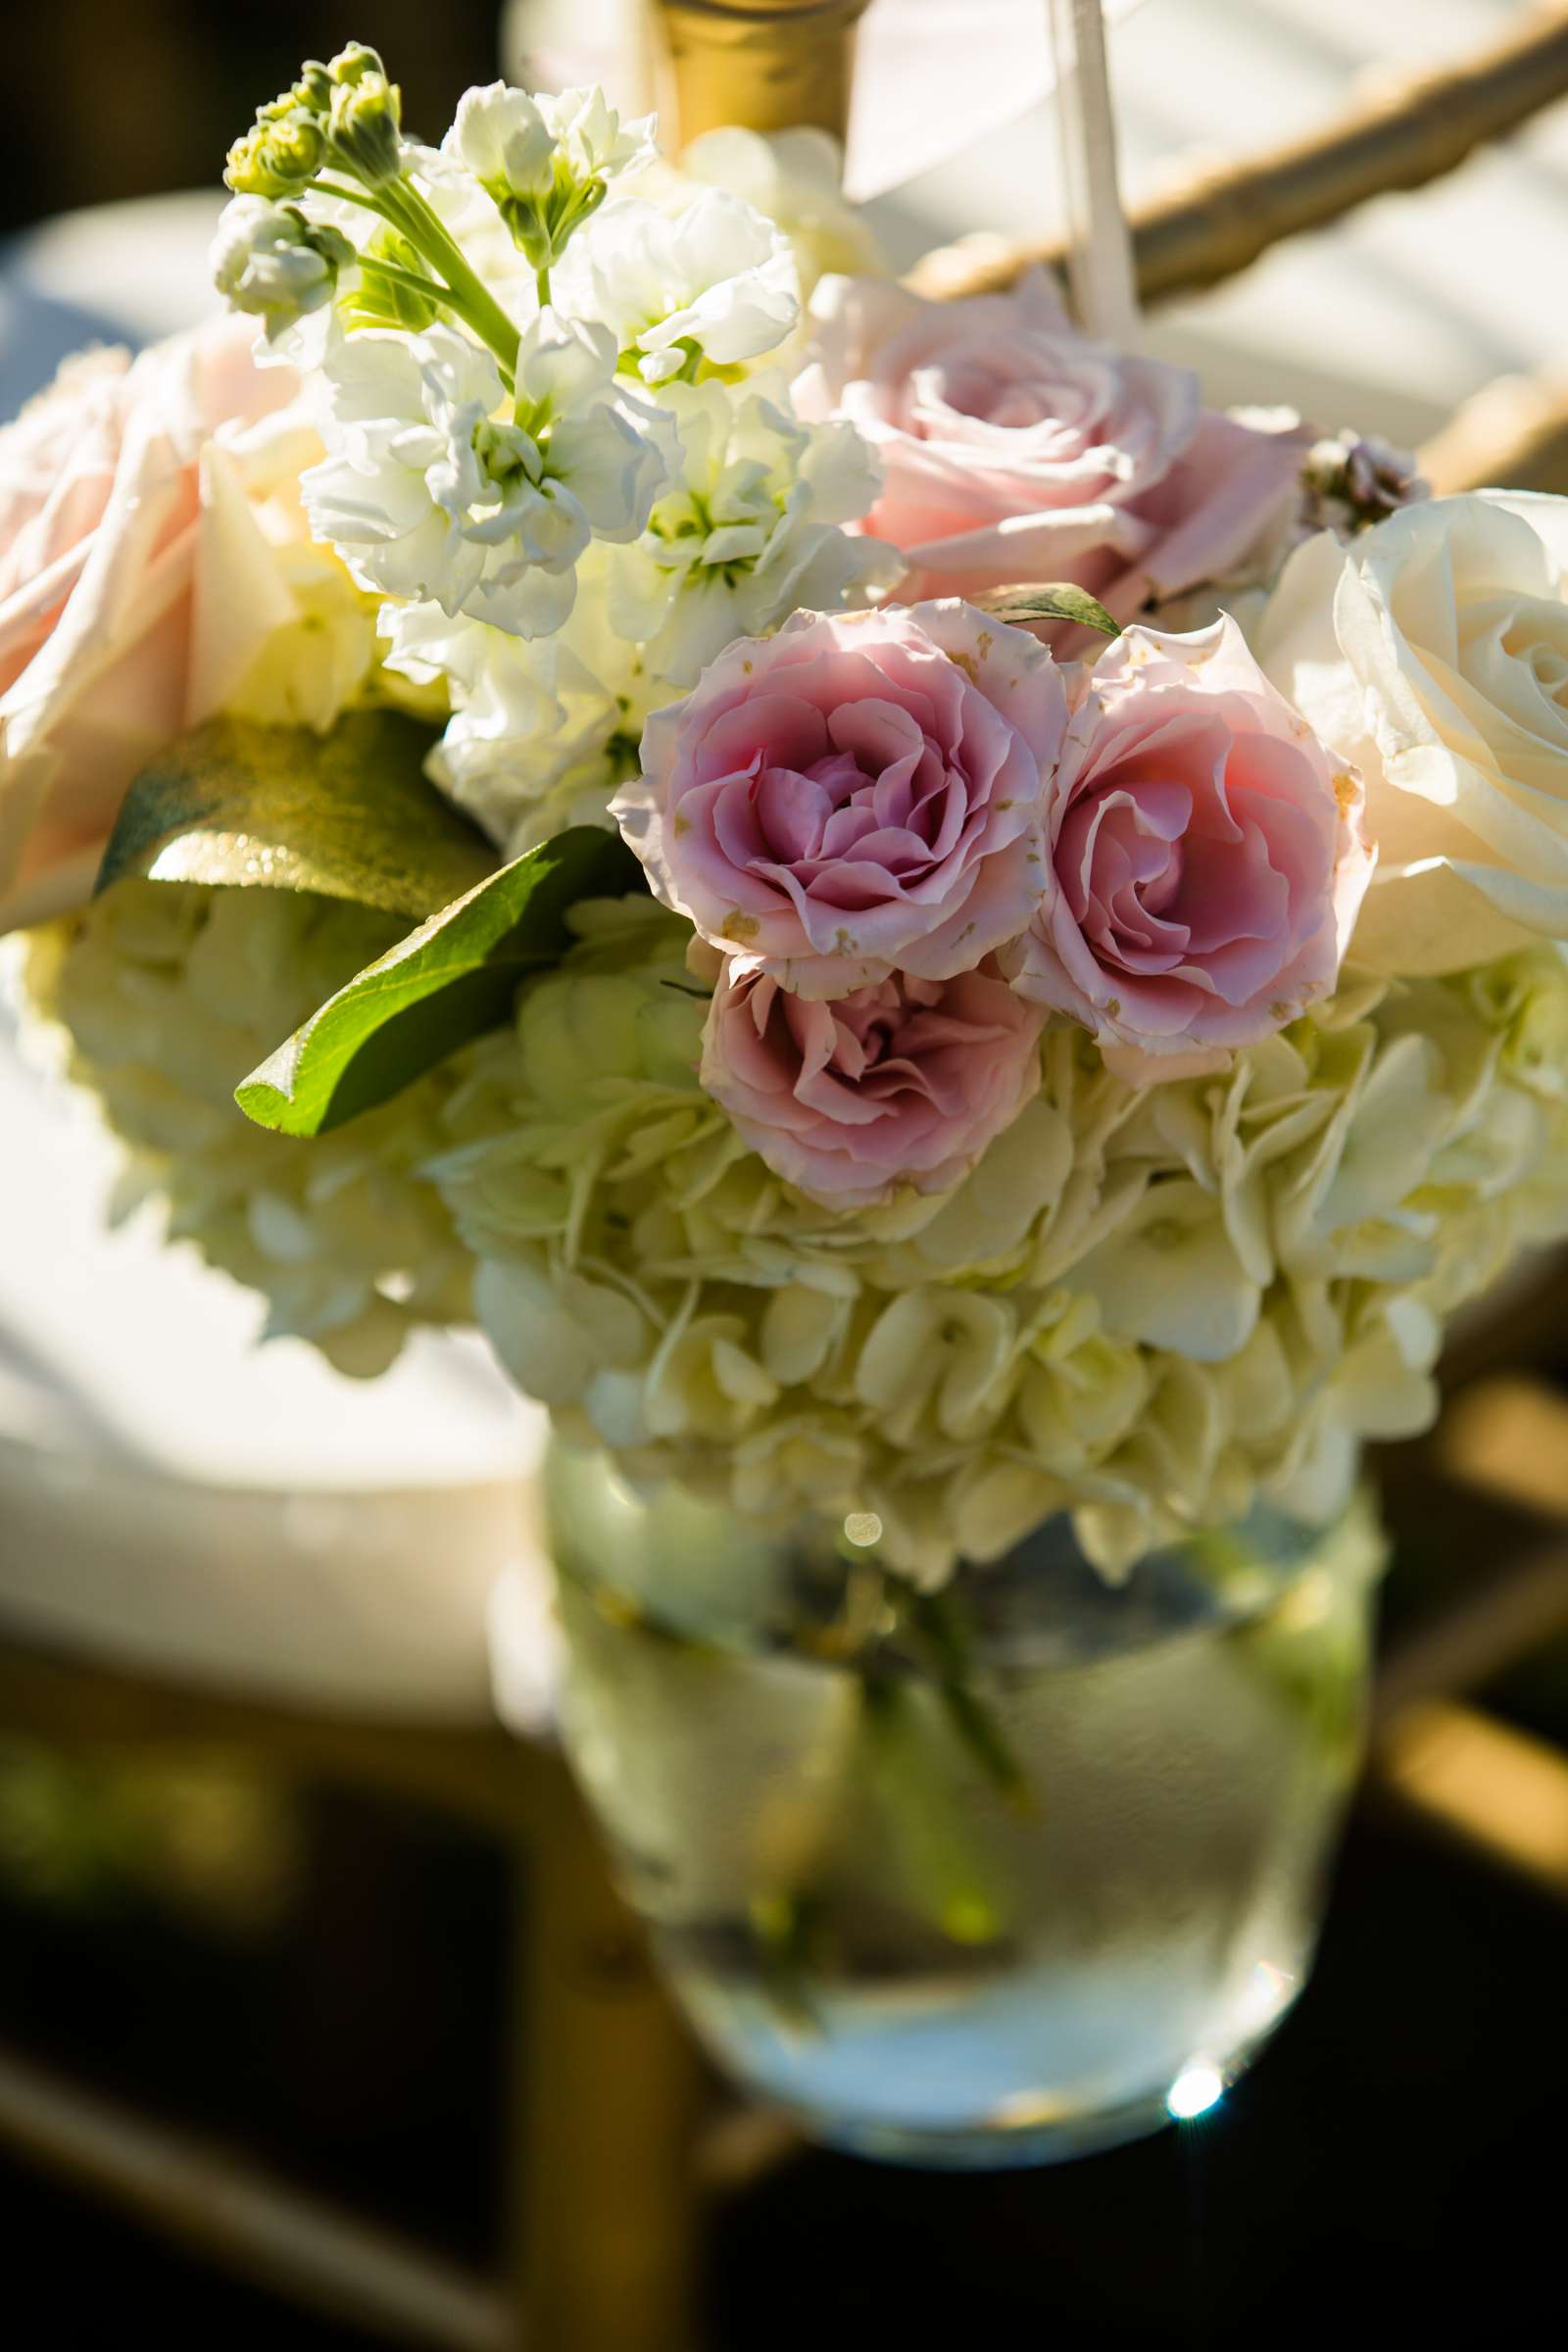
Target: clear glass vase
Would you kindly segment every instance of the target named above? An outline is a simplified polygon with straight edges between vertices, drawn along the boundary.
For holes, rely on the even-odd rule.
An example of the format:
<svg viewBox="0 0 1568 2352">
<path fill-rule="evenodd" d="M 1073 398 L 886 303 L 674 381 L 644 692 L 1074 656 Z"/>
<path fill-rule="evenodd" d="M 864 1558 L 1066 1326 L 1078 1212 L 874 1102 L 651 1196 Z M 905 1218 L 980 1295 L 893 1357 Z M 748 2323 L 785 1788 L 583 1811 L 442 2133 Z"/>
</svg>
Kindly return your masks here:
<svg viewBox="0 0 1568 2352">
<path fill-rule="evenodd" d="M 915 1594 L 829 1527 L 772 1540 L 673 1487 L 639 1494 L 600 1458 L 556 1450 L 545 1483 L 567 1654 L 563 1712 L 565 1742 L 675 1992 L 720 2064 L 821 2139 L 886 2159 L 957 2167 L 1045 2162 L 1117 2143 L 1212 2103 L 1290 2006 L 1310 1967 L 1325 1873 L 1360 1758 L 1378 1539 L 1364 1503 L 1327 1536 L 1271 1516 L 1150 1556 L 1116 1586 L 1086 1564 L 1064 1519 L 1047 1523 L 999 1565 L 963 1571 L 940 1595 Z"/>
</svg>

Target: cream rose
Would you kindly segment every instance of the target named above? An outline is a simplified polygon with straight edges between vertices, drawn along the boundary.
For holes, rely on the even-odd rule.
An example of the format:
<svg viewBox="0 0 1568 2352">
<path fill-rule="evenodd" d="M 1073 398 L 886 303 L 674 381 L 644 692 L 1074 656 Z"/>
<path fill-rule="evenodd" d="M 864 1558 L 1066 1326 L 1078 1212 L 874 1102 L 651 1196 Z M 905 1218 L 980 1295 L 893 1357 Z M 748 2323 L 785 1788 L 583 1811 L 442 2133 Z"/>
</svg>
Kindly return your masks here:
<svg viewBox="0 0 1568 2352">
<path fill-rule="evenodd" d="M 1380 968 L 1408 974 L 1458 971 L 1518 949 L 1542 934 L 1568 939 L 1568 499 L 1491 490 L 1405 509 L 1344 548 L 1324 533 L 1292 557 L 1258 630 L 1257 652 L 1267 673 L 1339 756 L 1361 771 L 1379 861 L 1354 935 L 1353 954 Z"/>
<path fill-rule="evenodd" d="M 290 369 L 255 366 L 252 321 L 225 318 L 143 353 L 102 352 L 74 362 L 0 434 L 0 931 L 84 897 L 96 858 L 131 777 L 159 746 L 206 717 L 263 695 L 255 715 L 326 725 L 373 658 L 373 628 L 331 552 L 313 546 L 298 495 L 299 470 L 321 454 Z M 305 623 L 295 686 L 281 694 L 257 674 L 269 647 L 294 622 Z"/>
</svg>

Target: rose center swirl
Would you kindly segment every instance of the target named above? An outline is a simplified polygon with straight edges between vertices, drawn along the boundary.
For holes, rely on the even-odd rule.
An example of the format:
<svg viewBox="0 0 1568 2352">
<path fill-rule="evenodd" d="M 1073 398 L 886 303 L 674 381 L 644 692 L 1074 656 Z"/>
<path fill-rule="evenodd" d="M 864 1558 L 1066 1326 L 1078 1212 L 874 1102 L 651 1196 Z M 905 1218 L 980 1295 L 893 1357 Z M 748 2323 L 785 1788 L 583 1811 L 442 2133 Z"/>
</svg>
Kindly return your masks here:
<svg viewBox="0 0 1568 2352">
<path fill-rule="evenodd" d="M 808 706 L 792 708 L 788 729 L 766 728 L 766 739 L 721 782 L 713 812 L 714 832 L 724 855 L 739 870 L 778 885 L 787 874 L 807 892 L 853 910 L 914 891 L 966 844 L 980 822 L 965 778 L 908 711 L 894 702 L 866 697 L 824 713 Z"/>
</svg>

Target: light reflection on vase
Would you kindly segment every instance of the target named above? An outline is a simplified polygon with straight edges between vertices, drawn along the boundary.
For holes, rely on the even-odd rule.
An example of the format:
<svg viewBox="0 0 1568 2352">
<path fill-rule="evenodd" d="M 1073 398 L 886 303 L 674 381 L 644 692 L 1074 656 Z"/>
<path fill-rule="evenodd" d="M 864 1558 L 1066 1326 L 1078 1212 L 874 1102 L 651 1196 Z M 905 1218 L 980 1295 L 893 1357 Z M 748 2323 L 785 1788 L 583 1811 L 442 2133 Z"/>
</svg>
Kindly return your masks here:
<svg viewBox="0 0 1568 2352">
<path fill-rule="evenodd" d="M 565 1738 L 632 1897 L 652 1924 L 664 1972 L 710 2049 L 734 2076 L 826 2139 L 888 2159 L 959 2166 L 1045 2162 L 1128 2138 L 1211 2104 L 1293 2001 L 1311 1963 L 1325 1872 L 1359 1759 L 1377 1539 L 1363 1506 L 1326 1538 L 1270 1519 L 1143 1562 L 1122 1589 L 1107 1588 L 1080 1559 L 1064 1522 L 1051 1522 L 999 1568 L 965 1572 L 949 1600 L 906 1609 L 873 1568 L 848 1566 L 826 1540 L 769 1543 L 674 1489 L 640 1499 L 600 1460 L 557 1453 L 547 1483 L 568 1652 Z"/>
</svg>

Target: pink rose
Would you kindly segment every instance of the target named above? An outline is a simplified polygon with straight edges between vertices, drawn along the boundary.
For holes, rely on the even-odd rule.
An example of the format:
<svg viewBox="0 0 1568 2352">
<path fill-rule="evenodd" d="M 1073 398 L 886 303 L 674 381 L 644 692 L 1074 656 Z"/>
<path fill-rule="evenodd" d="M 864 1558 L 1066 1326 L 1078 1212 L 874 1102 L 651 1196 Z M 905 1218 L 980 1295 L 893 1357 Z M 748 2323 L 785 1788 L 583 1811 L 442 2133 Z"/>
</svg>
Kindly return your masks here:
<svg viewBox="0 0 1568 2352">
<path fill-rule="evenodd" d="M 992 965 L 938 982 L 897 973 L 829 1003 L 788 994 L 772 976 L 731 959 L 720 976 L 705 1033 L 701 1082 L 728 1112 L 739 1132 L 780 1176 L 819 1202 L 839 1209 L 872 1205 L 906 1184 L 926 1195 L 953 1188 L 1037 1091 L 1041 1077 L 1037 1045 L 1046 1014 L 1010 990 Z"/>
<path fill-rule="evenodd" d="M 1264 1038 L 1331 991 L 1374 863 L 1362 829 L 1363 789 L 1267 681 L 1229 616 L 1185 638 L 1134 627 L 1107 649 L 1086 680 L 1051 792 L 1046 827 L 1055 883 L 1028 935 L 1006 958 L 1016 988 L 1092 1028 L 1111 1068 L 1142 1083 L 1224 1066 L 1231 1050 Z"/>
<path fill-rule="evenodd" d="M 289 369 L 258 369 L 250 354 L 254 321 L 225 318 L 130 359 L 119 351 L 74 360 L 0 435 L 0 930 L 82 894 L 127 783 L 156 748 L 215 711 L 276 625 L 294 613 L 244 486 L 268 436 L 275 448 L 287 421 L 274 416 L 299 393 Z M 293 456 L 310 463 L 314 435 Z"/>
<path fill-rule="evenodd" d="M 1031 638 L 955 602 L 897 612 L 794 616 L 774 638 L 737 641 L 705 670 L 693 693 L 649 719 L 642 742 L 643 772 L 611 805 L 658 896 L 721 951 L 737 951 L 808 998 L 839 997 L 899 970 L 925 980 L 949 979 L 1026 928 L 1046 882 L 1040 820 L 1042 775 L 1054 769 L 1066 725 L 1066 692 L 1054 659 Z"/>
<path fill-rule="evenodd" d="M 1070 581 L 1095 593 L 1121 621 L 1154 602 L 1229 575 L 1287 523 L 1297 498 L 1305 436 L 1257 430 L 1200 406 L 1198 379 L 1188 371 L 1090 341 L 1069 322 L 1045 272 L 1032 272 L 1009 294 L 934 303 L 887 281 L 831 279 L 817 292 L 814 356 L 795 388 L 804 415 L 849 417 L 871 445 L 884 470 L 884 491 L 859 527 L 896 545 L 909 565 L 901 596 L 971 595 L 1008 584 Z"/>
</svg>

